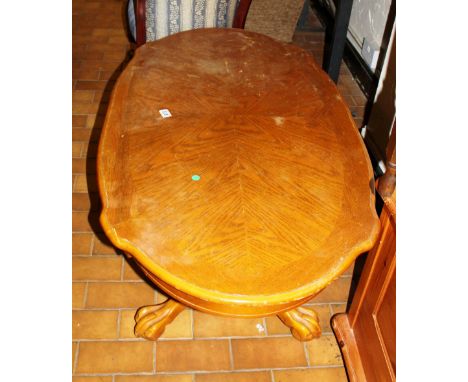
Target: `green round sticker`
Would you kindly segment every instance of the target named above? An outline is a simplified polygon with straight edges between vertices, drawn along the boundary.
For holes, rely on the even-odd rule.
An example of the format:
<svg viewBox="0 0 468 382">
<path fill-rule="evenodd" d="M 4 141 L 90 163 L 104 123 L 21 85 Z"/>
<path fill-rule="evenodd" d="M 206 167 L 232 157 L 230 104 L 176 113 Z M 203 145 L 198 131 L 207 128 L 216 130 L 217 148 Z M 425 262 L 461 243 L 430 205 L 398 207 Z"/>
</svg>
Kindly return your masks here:
<svg viewBox="0 0 468 382">
<path fill-rule="evenodd" d="M 192 175 L 192 177 L 191 177 L 193 181 L 199 181 L 201 177 L 200 176 L 195 174 L 196 175 Z"/>
</svg>

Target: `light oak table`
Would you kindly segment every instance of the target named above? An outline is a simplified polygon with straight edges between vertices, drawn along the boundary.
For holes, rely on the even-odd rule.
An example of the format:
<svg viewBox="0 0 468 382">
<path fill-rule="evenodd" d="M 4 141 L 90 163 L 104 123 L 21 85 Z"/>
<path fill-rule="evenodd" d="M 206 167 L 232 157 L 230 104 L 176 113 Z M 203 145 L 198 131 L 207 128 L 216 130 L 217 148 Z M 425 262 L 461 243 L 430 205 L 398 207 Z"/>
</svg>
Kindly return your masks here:
<svg viewBox="0 0 468 382">
<path fill-rule="evenodd" d="M 379 222 L 374 207 L 374 180 L 367 152 L 350 114 L 336 87 L 306 51 L 259 34 L 236 29 L 199 29 L 180 33 L 140 47 L 116 83 L 110 102 L 98 149 L 98 184 L 103 206 L 100 220 L 106 234 L 113 244 L 135 260 L 150 280 L 171 297 L 166 303 L 139 308 L 136 315 L 135 335 L 150 339 L 157 339 L 166 327 L 186 306 L 213 314 L 242 317 L 278 316 L 299 340 L 308 340 L 321 335 L 316 312 L 304 305 L 350 266 L 358 255 L 372 247 L 379 232 Z M 163 118 L 165 108 L 172 116 Z"/>
</svg>

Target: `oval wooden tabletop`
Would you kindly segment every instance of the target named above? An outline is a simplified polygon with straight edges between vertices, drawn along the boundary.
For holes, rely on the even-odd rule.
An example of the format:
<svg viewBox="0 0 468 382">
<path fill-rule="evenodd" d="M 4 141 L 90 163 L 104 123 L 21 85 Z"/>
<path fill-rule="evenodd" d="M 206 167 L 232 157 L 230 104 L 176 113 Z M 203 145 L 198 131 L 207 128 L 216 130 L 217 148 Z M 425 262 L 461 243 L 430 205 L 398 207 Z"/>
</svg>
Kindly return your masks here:
<svg viewBox="0 0 468 382">
<path fill-rule="evenodd" d="M 130 253 L 156 276 L 182 291 L 209 301 L 249 303 L 269 303 L 294 300 L 312 295 L 341 274 L 359 254 L 372 248 L 380 225 L 374 208 L 373 175 L 368 155 L 350 114 L 335 86 L 307 52 L 297 47 L 277 42 L 263 35 L 236 29 L 199 29 L 174 35 L 140 47 L 115 85 L 100 142 L 98 158 L 98 178 L 103 207 L 101 222 L 107 235 L 116 246 Z M 173 116 L 163 119 L 160 111 L 167 108 Z"/>
</svg>

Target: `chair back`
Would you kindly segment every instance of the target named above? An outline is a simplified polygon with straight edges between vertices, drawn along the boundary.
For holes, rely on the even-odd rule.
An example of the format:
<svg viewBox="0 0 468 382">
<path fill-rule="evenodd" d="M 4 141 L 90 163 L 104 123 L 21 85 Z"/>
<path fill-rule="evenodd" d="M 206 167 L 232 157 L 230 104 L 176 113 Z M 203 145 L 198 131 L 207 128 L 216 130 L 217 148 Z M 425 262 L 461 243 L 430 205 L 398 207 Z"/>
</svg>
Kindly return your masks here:
<svg viewBox="0 0 468 382">
<path fill-rule="evenodd" d="M 252 0 L 129 0 L 128 9 L 128 18 L 131 32 L 136 41 L 138 46 L 146 42 L 157 40 L 172 34 L 187 30 L 202 28 L 219 28 L 234 27 L 243 28 L 248 9 Z"/>
</svg>

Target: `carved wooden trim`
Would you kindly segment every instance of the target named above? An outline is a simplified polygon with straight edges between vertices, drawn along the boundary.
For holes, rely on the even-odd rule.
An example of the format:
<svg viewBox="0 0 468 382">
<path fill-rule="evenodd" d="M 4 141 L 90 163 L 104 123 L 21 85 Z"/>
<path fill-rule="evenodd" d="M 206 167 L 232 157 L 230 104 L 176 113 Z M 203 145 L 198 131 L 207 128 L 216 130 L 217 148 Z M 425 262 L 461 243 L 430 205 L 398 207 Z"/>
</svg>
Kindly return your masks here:
<svg viewBox="0 0 468 382">
<path fill-rule="evenodd" d="M 180 312 L 184 311 L 185 306 L 169 298 L 165 303 L 154 305 L 145 306 L 138 309 L 135 318 L 136 324 L 134 330 L 135 336 L 144 338 L 150 340 L 155 340 L 161 336 L 164 331 L 166 326 L 174 320 Z"/>
<path fill-rule="evenodd" d="M 319 319 L 317 313 L 313 309 L 304 307 L 300 307 L 278 314 L 279 319 L 287 326 L 290 327 L 292 335 L 297 339 L 301 341 L 308 341 L 321 336 L 321 329 L 319 323 Z"/>
</svg>

